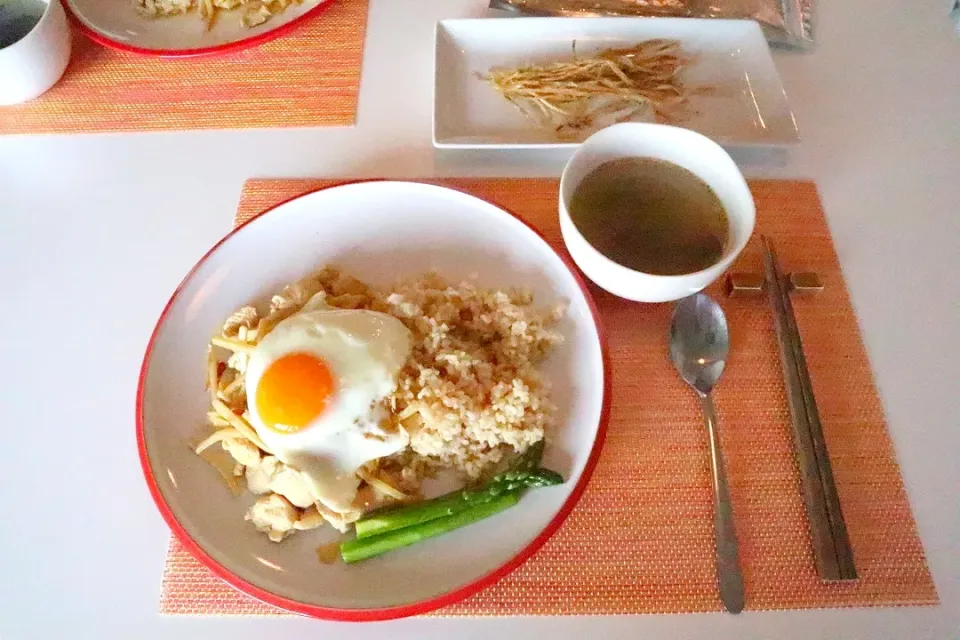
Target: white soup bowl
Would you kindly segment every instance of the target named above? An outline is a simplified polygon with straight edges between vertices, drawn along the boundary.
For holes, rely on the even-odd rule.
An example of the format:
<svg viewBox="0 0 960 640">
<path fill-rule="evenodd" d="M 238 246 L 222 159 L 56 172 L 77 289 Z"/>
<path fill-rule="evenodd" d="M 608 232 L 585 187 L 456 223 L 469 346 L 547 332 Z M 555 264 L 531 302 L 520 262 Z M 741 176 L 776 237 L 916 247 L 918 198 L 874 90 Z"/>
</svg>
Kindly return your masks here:
<svg viewBox="0 0 960 640">
<path fill-rule="evenodd" d="M 630 300 L 646 302 L 662 302 L 676 300 L 696 293 L 715 281 L 730 265 L 747 244 L 755 226 L 755 204 L 745 179 L 730 156 L 716 143 L 701 134 L 685 129 L 664 125 L 640 123 L 622 123 L 604 129 L 589 137 L 570 158 L 562 174 L 559 198 L 559 212 L 562 235 L 568 251 L 581 270 L 600 287 L 616 295 Z M 727 214 L 729 229 L 725 249 L 719 261 L 704 270 L 680 275 L 659 275 L 640 272 L 616 263 L 592 246 L 578 230 L 570 215 L 569 205 L 576 188 L 589 173 L 604 163 L 627 157 L 643 157 L 664 160 L 688 169 L 711 187 L 720 200 Z"/>
</svg>

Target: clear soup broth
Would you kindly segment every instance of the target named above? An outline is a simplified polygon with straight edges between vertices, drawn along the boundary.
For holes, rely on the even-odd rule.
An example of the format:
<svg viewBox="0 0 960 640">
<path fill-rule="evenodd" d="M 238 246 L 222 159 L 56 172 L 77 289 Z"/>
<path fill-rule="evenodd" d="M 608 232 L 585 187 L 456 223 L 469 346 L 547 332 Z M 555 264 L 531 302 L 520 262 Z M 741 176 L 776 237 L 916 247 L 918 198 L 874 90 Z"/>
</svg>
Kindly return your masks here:
<svg viewBox="0 0 960 640">
<path fill-rule="evenodd" d="M 572 220 L 585 239 L 602 254 L 621 265 L 636 271 L 658 275 L 679 275 L 700 271 L 718 262 L 724 253 L 729 233 L 728 218 L 720 199 L 706 183 L 689 170 L 668 161 L 650 158 L 622 158 L 604 163 L 589 173 L 575 189 L 569 207 Z"/>
</svg>

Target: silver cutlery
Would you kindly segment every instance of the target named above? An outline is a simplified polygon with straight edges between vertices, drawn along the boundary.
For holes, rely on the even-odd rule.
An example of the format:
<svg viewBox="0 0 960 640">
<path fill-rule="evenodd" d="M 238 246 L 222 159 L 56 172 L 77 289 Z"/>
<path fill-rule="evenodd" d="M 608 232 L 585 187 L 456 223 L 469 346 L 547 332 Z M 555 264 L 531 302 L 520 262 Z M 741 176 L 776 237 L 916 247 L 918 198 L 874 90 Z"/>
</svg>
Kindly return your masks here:
<svg viewBox="0 0 960 640">
<path fill-rule="evenodd" d="M 719 447 L 718 428 L 711 392 L 722 374 L 729 349 L 729 337 L 726 319 L 719 305 L 706 295 L 698 293 L 680 301 L 674 312 L 670 330 L 670 352 L 673 363 L 683 379 L 695 390 L 700 400 L 709 437 L 715 499 L 715 527 L 719 592 L 724 608 L 731 613 L 740 613 L 744 607 L 744 588 L 732 508 L 728 491 L 723 457 Z"/>
</svg>

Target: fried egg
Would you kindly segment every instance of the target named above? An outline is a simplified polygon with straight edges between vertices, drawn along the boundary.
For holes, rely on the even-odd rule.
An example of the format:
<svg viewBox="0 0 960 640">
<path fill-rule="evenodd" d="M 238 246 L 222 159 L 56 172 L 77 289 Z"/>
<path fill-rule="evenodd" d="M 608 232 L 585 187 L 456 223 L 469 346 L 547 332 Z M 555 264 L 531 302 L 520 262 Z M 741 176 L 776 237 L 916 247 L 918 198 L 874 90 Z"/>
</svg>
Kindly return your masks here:
<svg viewBox="0 0 960 640">
<path fill-rule="evenodd" d="M 246 370 L 246 388 L 250 421 L 265 444 L 279 460 L 302 473 L 314 498 L 328 508 L 341 513 L 351 511 L 359 484 L 356 472 L 366 462 L 398 452 L 408 444 L 407 433 L 386 431 L 379 425 L 385 414 L 383 399 L 395 390 L 397 375 L 411 353 L 410 331 L 395 317 L 374 311 L 340 309 L 327 306 L 319 293 L 302 310 L 279 323 L 252 351 Z"/>
</svg>

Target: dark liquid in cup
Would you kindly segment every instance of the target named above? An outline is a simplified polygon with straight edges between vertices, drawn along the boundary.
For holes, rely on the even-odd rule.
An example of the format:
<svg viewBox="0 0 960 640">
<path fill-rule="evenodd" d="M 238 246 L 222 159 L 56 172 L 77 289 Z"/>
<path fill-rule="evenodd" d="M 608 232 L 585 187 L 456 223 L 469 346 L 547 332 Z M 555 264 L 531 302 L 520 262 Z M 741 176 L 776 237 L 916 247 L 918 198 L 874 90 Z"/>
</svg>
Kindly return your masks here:
<svg viewBox="0 0 960 640">
<path fill-rule="evenodd" d="M 27 35 L 36 25 L 44 14 L 47 5 L 39 0 L 0 0 L 0 50 L 17 42 Z"/>
<path fill-rule="evenodd" d="M 706 183 L 690 171 L 674 163 L 652 158 L 622 158 L 604 163 L 589 173 L 576 188 L 570 202 L 570 215 L 578 230 L 591 245 L 611 260 L 633 270 L 656 275 L 680 275 L 702 270 L 718 262 L 723 254 L 729 234 L 728 218 L 720 199 Z"/>
</svg>

